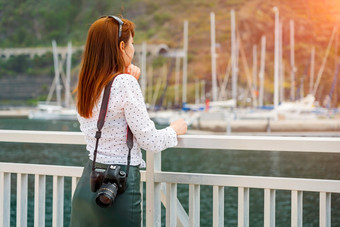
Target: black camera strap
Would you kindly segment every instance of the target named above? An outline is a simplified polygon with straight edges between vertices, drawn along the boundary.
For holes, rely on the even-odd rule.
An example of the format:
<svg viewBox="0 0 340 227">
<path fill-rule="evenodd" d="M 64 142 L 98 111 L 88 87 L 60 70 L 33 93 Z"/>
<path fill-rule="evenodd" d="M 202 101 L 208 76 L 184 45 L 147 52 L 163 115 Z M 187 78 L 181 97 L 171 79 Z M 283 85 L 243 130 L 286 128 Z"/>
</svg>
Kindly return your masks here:
<svg viewBox="0 0 340 227">
<path fill-rule="evenodd" d="M 97 151 L 99 140 L 101 137 L 101 130 L 103 127 L 108 108 L 109 99 L 110 95 L 111 87 L 113 83 L 113 82 L 116 77 L 114 77 L 106 86 L 104 92 L 100 111 L 99 116 L 97 123 L 97 128 L 98 130 L 95 135 L 96 141 L 93 160 L 92 171 L 96 170 L 95 169 L 95 165 L 96 161 Z M 126 177 L 128 177 L 129 168 L 130 166 L 131 154 L 131 150 L 133 146 L 133 135 L 128 125 L 127 126 L 127 145 L 129 150 L 127 160 Z"/>
</svg>

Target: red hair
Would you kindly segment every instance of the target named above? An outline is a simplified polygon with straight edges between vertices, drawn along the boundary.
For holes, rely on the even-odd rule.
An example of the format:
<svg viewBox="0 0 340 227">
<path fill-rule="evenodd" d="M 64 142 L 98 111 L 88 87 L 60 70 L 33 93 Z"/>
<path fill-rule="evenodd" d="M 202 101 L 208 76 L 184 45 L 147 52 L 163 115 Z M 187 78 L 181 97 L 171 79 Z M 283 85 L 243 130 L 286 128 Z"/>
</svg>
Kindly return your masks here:
<svg viewBox="0 0 340 227">
<path fill-rule="evenodd" d="M 89 29 L 86 43 L 83 55 L 80 73 L 79 74 L 78 84 L 76 89 L 77 93 L 77 110 L 81 117 L 90 118 L 92 115 L 92 109 L 97 102 L 104 88 L 115 76 L 124 72 L 124 61 L 119 48 L 119 42 L 127 43 L 131 36 L 134 37 L 134 23 L 126 19 L 122 19 L 124 23 L 122 27 L 122 32 L 121 37 L 118 41 L 118 22 L 114 19 L 109 17 L 105 17 L 97 20 L 93 23 Z"/>
</svg>

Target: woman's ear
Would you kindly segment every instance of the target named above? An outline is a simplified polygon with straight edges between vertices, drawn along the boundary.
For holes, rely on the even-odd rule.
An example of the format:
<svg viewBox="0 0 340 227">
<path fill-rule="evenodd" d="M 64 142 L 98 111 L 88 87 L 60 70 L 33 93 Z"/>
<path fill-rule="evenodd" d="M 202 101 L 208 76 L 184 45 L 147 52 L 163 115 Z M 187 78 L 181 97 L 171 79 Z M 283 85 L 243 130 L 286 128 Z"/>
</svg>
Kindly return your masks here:
<svg viewBox="0 0 340 227">
<path fill-rule="evenodd" d="M 122 40 L 119 45 L 119 49 L 123 52 L 125 48 L 125 44 Z"/>
</svg>

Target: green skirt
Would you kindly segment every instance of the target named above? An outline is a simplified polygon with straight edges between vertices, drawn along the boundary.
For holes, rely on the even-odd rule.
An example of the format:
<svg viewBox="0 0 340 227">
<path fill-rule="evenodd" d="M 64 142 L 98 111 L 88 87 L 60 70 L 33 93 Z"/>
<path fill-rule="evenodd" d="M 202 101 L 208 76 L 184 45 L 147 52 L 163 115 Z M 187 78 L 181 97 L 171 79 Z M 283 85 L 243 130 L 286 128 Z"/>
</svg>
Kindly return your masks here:
<svg viewBox="0 0 340 227">
<path fill-rule="evenodd" d="M 133 227 L 141 226 L 141 205 L 140 182 L 140 172 L 138 166 L 130 166 L 129 173 L 127 180 L 127 188 L 125 192 L 117 195 L 111 207 L 105 208 L 101 208 L 96 204 L 95 199 L 98 192 L 91 192 L 90 187 L 90 176 L 92 168 L 92 161 L 90 160 L 85 167 L 82 175 L 78 183 L 72 200 L 71 221 L 70 227 L 82 227 L 87 226 L 96 227 L 94 226 L 103 227 L 109 226 L 120 227 Z M 99 164 L 95 167 L 106 169 L 107 165 Z M 121 169 L 125 171 L 126 166 L 122 165 Z"/>
</svg>

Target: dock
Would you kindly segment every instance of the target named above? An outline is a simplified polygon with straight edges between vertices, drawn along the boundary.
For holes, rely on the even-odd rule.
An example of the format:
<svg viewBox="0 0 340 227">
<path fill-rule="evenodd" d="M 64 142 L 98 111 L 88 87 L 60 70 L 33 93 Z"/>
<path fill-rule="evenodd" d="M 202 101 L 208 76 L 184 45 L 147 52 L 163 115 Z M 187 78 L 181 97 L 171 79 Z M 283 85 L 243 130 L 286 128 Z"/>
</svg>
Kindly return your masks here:
<svg viewBox="0 0 340 227">
<path fill-rule="evenodd" d="M 34 108 L 14 108 L 12 109 L 4 109 L 0 110 L 0 118 L 28 118 L 29 112 Z"/>
<path fill-rule="evenodd" d="M 192 129 L 199 130 L 215 132 L 220 133 L 231 132 L 235 133 L 244 132 L 255 132 L 259 133 L 274 132 L 333 132 L 340 132 L 340 119 L 328 119 L 306 120 L 241 120 L 199 120 L 199 119 L 192 124 Z"/>
</svg>

